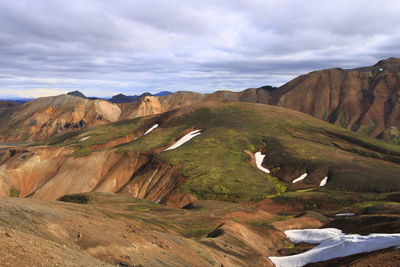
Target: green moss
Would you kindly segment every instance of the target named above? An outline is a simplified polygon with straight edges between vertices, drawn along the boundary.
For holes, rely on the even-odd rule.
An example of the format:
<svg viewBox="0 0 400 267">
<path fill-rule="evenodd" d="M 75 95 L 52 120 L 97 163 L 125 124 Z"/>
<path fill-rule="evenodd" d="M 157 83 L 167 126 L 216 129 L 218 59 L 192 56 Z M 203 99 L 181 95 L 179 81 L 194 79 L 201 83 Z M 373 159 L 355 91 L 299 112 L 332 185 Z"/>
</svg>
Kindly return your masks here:
<svg viewBox="0 0 400 267">
<path fill-rule="evenodd" d="M 391 143 L 398 145 L 400 145 L 400 131 L 395 126 L 391 126 L 384 131 L 384 135 L 383 136 L 384 140 L 388 141 Z"/>
<path fill-rule="evenodd" d="M 29 139 L 30 135 L 29 133 L 25 132 L 22 134 L 22 140 L 25 141 Z"/>
<path fill-rule="evenodd" d="M 346 127 L 348 123 L 348 120 L 347 115 L 345 111 L 341 111 L 340 119 L 339 121 L 341 126 Z"/>
<path fill-rule="evenodd" d="M 19 197 L 20 193 L 19 191 L 15 189 L 11 189 L 10 192 L 10 197 Z"/>
<path fill-rule="evenodd" d="M 366 136 L 370 136 L 375 129 L 377 124 L 377 121 L 372 119 L 368 125 L 364 125 L 360 126 L 360 127 L 357 131 L 357 132 Z"/>
</svg>

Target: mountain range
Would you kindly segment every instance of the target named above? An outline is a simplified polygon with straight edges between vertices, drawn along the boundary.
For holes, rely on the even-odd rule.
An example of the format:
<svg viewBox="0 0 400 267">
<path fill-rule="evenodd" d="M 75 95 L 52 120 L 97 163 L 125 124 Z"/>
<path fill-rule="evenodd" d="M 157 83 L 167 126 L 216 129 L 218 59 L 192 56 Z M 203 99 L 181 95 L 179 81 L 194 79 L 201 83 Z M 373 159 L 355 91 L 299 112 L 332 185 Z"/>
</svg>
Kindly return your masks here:
<svg viewBox="0 0 400 267">
<path fill-rule="evenodd" d="M 400 139 L 399 98 L 399 77 L 400 59 L 394 58 L 380 61 L 373 66 L 346 70 L 336 68 L 312 72 L 298 77 L 278 88 L 268 86 L 246 90 L 241 92 L 219 91 L 209 94 L 202 94 L 190 92 L 178 92 L 171 94 L 167 92 L 161 92 L 159 97 L 150 97 L 149 92 L 139 96 L 129 97 L 121 94 L 113 97 L 110 101 L 116 103 L 124 103 L 130 101 L 131 103 L 114 105 L 114 109 L 119 115 L 113 115 L 117 120 L 155 114 L 176 108 L 206 101 L 235 102 L 250 102 L 281 106 L 302 112 L 368 136 L 379 138 L 397 144 Z M 20 140 L 29 135 L 29 140 L 35 140 L 39 138 L 35 129 L 30 129 L 29 124 L 34 124 L 36 115 L 40 117 L 47 107 L 42 98 L 25 104 L 25 109 L 32 110 L 29 117 L 23 119 L 26 126 L 14 120 L 21 116 L 17 114 L 20 110 L 11 111 L 5 120 L 14 125 L 0 131 L 1 140 Z M 60 127 L 40 136 L 47 137 L 69 129 L 65 124 L 78 124 L 77 117 L 65 120 L 59 120 L 56 113 L 48 118 L 48 124 L 56 124 Z M 74 108 L 90 117 L 103 116 L 100 111 L 93 111 L 97 114 L 89 114 L 87 110 L 82 110 L 84 100 L 74 100 L 65 96 L 65 100 L 60 101 L 60 105 L 72 106 L 68 102 L 83 102 Z M 80 117 L 88 127 L 93 124 L 93 120 Z M 17 127 L 19 128 L 17 137 L 9 131 Z M 47 128 L 47 125 L 39 125 L 40 128 Z M 37 106 L 33 110 L 28 106 Z M 104 103 L 98 99 L 99 103 Z"/>
</svg>

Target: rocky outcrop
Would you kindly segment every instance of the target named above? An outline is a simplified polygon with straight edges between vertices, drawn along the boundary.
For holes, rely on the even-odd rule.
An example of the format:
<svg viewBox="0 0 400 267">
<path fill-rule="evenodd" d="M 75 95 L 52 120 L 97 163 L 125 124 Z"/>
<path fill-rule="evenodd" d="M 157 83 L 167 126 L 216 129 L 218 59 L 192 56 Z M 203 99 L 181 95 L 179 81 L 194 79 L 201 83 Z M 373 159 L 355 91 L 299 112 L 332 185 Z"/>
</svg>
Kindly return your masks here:
<svg viewBox="0 0 400 267">
<path fill-rule="evenodd" d="M 153 160 L 143 168 L 138 170 L 132 177 L 132 178 L 122 190 L 119 191 L 122 193 L 126 193 L 134 197 L 146 199 L 159 202 L 165 197 L 171 194 L 177 188 L 184 183 L 184 178 L 181 174 L 180 168 L 177 166 L 172 166 L 168 164 L 161 162 L 157 160 Z"/>
<path fill-rule="evenodd" d="M 71 155 L 72 150 L 67 148 L 42 148 L 38 149 L 18 149 L 4 150 L 0 155 L 0 196 L 9 196 L 13 194 L 22 197 L 29 197 L 53 200 L 68 194 L 97 191 L 102 192 L 118 192 L 154 201 L 158 200 L 172 193 L 183 181 L 179 168 L 173 167 L 168 164 L 156 160 L 144 153 L 136 152 L 121 153 L 114 150 L 94 152 L 84 157 L 76 158 Z"/>
</svg>

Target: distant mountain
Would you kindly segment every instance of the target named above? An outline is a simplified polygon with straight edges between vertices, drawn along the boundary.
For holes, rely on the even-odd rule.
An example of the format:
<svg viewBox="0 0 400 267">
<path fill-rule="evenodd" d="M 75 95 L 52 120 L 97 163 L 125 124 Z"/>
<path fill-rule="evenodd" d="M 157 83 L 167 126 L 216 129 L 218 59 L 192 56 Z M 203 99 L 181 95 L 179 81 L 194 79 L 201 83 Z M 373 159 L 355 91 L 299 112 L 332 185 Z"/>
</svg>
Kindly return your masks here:
<svg viewBox="0 0 400 267">
<path fill-rule="evenodd" d="M 34 98 L 3 98 L 5 99 L 0 99 L 0 101 L 6 102 L 19 103 L 24 103 L 29 102 L 34 100 Z"/>
<path fill-rule="evenodd" d="M 155 96 L 163 96 L 168 95 L 173 93 L 169 91 L 162 91 L 160 92 L 152 95 Z"/>
<path fill-rule="evenodd" d="M 165 96 L 173 93 L 169 92 L 170 91 L 163 91 L 153 95 L 154 94 L 148 92 L 142 93 L 144 94 L 138 95 L 128 96 L 121 93 L 112 97 L 112 98 L 108 100 L 113 103 L 125 103 L 138 102 L 142 97 L 147 96 Z"/>
<path fill-rule="evenodd" d="M 140 98 L 141 97 L 136 95 L 134 96 L 128 96 L 121 93 L 120 94 L 113 96 L 109 101 L 113 103 L 124 103 L 137 102 Z"/>
<path fill-rule="evenodd" d="M 73 92 L 68 92 L 67 95 L 78 96 L 78 97 L 87 98 L 82 92 L 78 91 L 71 91 Z"/>
<path fill-rule="evenodd" d="M 104 124 L 116 121 L 119 119 L 121 112 L 120 108 L 116 105 L 104 100 L 91 100 L 84 98 L 68 95 L 59 95 L 59 96 L 39 98 L 33 101 L 17 106 L 13 106 L 7 103 L 3 103 L 4 107 L 2 112 L 0 112 L 0 142 L 5 141 L 32 141 L 41 139 L 55 135 L 64 132 L 74 131 L 95 125 Z"/>
</svg>

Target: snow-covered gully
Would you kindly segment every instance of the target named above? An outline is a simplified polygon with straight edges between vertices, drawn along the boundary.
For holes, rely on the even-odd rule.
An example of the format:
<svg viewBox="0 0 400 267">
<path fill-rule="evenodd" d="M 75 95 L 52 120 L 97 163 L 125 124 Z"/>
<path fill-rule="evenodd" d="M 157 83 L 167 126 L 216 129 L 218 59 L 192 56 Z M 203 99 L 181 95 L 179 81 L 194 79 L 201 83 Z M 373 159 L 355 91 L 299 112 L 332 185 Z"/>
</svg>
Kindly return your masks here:
<svg viewBox="0 0 400 267">
<path fill-rule="evenodd" d="M 322 187 L 326 185 L 328 180 L 328 177 L 325 177 L 320 183 L 320 187 Z"/>
<path fill-rule="evenodd" d="M 197 130 L 193 131 L 184 136 L 180 139 L 173 145 L 163 151 L 165 151 L 175 149 L 187 142 L 194 137 L 201 134 L 201 130 Z"/>
<path fill-rule="evenodd" d="M 295 255 L 280 257 L 268 257 L 277 267 L 300 267 L 310 263 L 313 263 L 332 259 L 342 257 L 394 247 L 400 246 L 400 234 L 371 234 L 367 236 L 363 236 L 355 234 L 344 235 L 341 230 L 333 228 L 327 228 L 323 229 L 289 230 L 284 232 L 290 240 L 295 243 L 305 242 L 306 243 L 319 244 L 319 245 L 306 252 Z"/>
<path fill-rule="evenodd" d="M 144 134 L 145 135 L 149 134 L 151 132 L 159 126 L 159 124 L 154 124 L 152 127 L 147 130 Z"/>
<path fill-rule="evenodd" d="M 309 174 L 305 173 L 303 174 L 297 178 L 292 181 L 292 183 L 296 183 L 304 179 Z"/>
<path fill-rule="evenodd" d="M 263 161 L 265 157 L 265 155 L 260 152 L 256 152 L 255 155 L 255 159 L 257 168 L 264 172 L 269 174 L 270 172 L 271 171 L 267 169 L 262 166 Z"/>
</svg>

